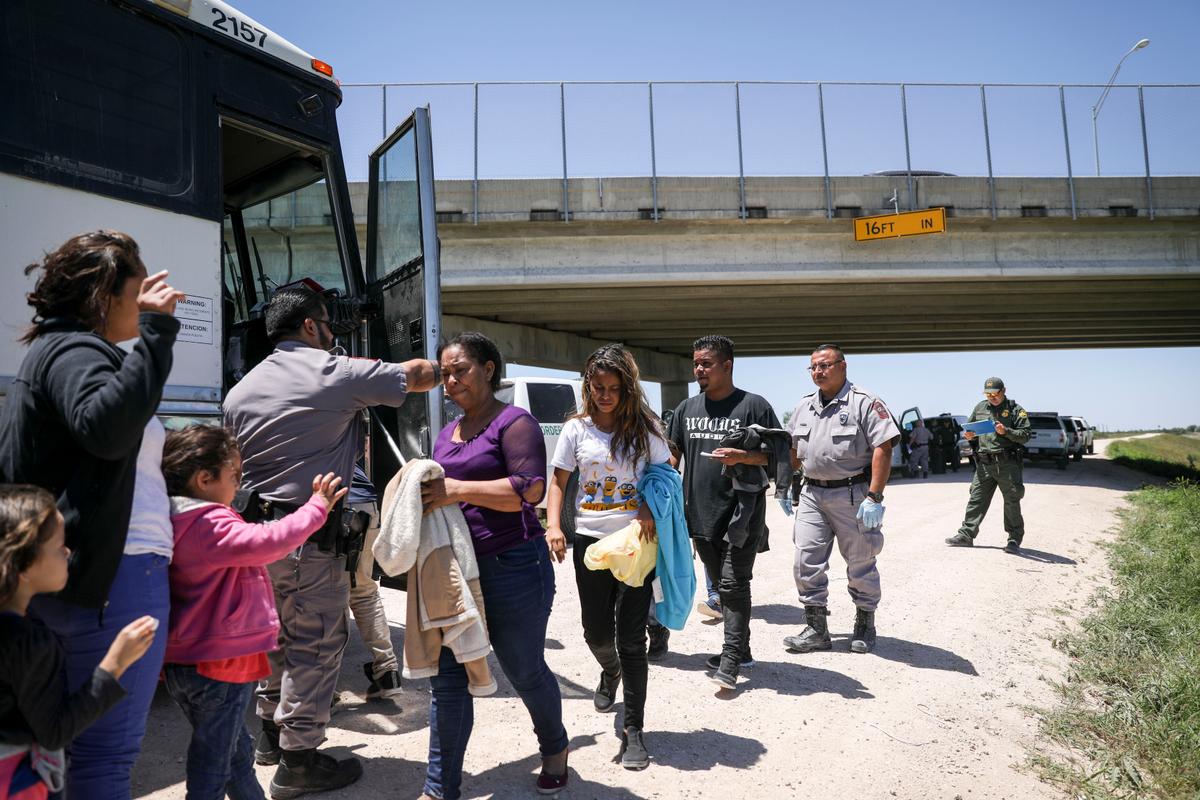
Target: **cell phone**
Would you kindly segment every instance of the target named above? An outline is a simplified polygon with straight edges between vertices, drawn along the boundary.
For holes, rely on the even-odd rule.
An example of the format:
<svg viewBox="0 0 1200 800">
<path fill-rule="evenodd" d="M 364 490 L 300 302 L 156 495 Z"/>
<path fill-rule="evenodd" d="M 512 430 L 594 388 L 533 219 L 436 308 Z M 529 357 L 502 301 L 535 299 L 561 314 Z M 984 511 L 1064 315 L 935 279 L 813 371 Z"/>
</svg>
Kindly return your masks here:
<svg viewBox="0 0 1200 800">
<path fill-rule="evenodd" d="M 703 457 L 712 458 L 721 458 L 718 456 L 714 453 L 710 452 L 703 452 L 699 454 Z"/>
</svg>

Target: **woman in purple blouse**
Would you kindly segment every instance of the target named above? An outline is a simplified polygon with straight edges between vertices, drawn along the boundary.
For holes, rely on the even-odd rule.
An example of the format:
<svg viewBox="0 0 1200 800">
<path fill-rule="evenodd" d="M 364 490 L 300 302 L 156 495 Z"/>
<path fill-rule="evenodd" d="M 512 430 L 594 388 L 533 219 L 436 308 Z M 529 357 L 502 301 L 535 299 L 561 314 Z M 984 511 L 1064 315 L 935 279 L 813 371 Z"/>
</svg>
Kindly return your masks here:
<svg viewBox="0 0 1200 800">
<path fill-rule="evenodd" d="M 527 412 L 497 400 L 493 394 L 500 384 L 502 359 L 495 344 L 480 333 L 464 333 L 452 339 L 440 349 L 439 357 L 446 395 L 463 409 L 464 416 L 443 428 L 434 446 L 433 457 L 445 470 L 445 480 L 426 483 L 422 491 L 425 511 L 458 502 L 468 523 L 477 555 L 489 637 L 500 666 L 530 712 L 544 766 L 535 787 L 540 794 L 555 794 L 567 785 L 567 735 L 562 721 L 561 696 L 557 680 L 544 661 L 545 633 L 555 591 L 554 574 L 535 507 L 545 493 L 546 463 L 544 439 L 537 421 Z M 448 648 L 442 648 L 438 675 L 432 678 L 429 760 L 423 798 L 459 799 L 463 759 L 473 722 L 473 709 L 466 673 Z"/>
</svg>

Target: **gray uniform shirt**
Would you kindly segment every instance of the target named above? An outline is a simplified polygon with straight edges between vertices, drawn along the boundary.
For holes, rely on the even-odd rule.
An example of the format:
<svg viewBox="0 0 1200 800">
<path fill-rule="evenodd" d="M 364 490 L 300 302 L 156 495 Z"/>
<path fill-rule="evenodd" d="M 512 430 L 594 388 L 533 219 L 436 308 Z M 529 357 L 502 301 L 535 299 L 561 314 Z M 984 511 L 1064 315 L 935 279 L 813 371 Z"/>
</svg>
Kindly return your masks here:
<svg viewBox="0 0 1200 800">
<path fill-rule="evenodd" d="M 794 410 L 787 427 L 806 477 L 818 480 L 839 480 L 860 474 L 870 465 L 874 449 L 899 437 L 900 433 L 886 405 L 872 394 L 847 381 L 836 397 L 822 406 L 819 391 L 803 398 Z"/>
<path fill-rule="evenodd" d="M 230 390 L 224 405 L 224 422 L 237 436 L 243 460 L 243 488 L 257 490 L 264 499 L 298 505 L 311 497 L 313 476 L 331 471 L 342 478 L 342 486 L 349 486 L 364 437 L 359 412 L 373 405 L 400 406 L 407 395 L 405 369 L 399 364 L 340 356 L 294 341 L 284 341 Z"/>
<path fill-rule="evenodd" d="M 914 425 L 909 439 L 911 447 L 918 447 L 925 446 L 931 443 L 933 436 L 932 432 L 925 426 L 918 426 Z"/>
</svg>

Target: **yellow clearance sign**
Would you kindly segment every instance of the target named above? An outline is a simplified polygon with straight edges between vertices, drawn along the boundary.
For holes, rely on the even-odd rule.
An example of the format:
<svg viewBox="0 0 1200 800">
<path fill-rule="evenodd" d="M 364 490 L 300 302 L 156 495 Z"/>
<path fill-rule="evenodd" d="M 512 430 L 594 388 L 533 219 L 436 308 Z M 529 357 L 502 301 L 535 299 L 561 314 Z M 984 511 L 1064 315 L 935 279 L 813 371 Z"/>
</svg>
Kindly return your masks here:
<svg viewBox="0 0 1200 800">
<path fill-rule="evenodd" d="M 855 241 L 865 241 L 926 234 L 946 233 L 945 208 L 932 208 L 925 210 L 886 215 L 863 217 L 854 219 Z"/>
</svg>

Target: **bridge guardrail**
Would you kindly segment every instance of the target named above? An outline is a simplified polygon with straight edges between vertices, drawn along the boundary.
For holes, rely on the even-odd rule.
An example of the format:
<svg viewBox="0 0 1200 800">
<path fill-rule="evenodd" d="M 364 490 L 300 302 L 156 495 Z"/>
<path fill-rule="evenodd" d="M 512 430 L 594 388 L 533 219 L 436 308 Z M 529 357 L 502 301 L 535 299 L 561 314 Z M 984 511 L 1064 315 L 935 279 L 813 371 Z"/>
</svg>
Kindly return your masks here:
<svg viewBox="0 0 1200 800">
<path fill-rule="evenodd" d="M 830 176 L 887 172 L 905 181 L 911 209 L 914 176 L 945 173 L 989 179 L 992 217 L 996 217 L 995 180 L 998 176 L 1065 177 L 1075 218 L 1075 192 L 1082 156 L 1092 156 L 1099 176 L 1137 175 L 1145 180 L 1149 217 L 1154 217 L 1153 177 L 1200 174 L 1200 100 L 1200 84 L 1115 84 L 1094 130 L 1089 105 L 1105 84 L 1056 84 L 805 81 L 492 81 L 416 83 L 346 83 L 340 116 L 346 162 L 349 169 L 415 105 L 434 106 L 435 167 L 438 179 L 470 179 L 475 187 L 470 219 L 479 222 L 478 184 L 481 179 L 523 177 L 561 179 L 561 208 L 547 210 L 570 222 L 569 178 L 648 176 L 652 198 L 651 219 L 659 219 L 658 180 L 665 175 L 737 176 L 739 185 L 738 216 L 748 218 L 745 177 L 764 175 L 824 176 L 825 216 L 834 217 Z M 1092 148 L 1079 148 L 1079 139 L 1092 139 Z"/>
</svg>

